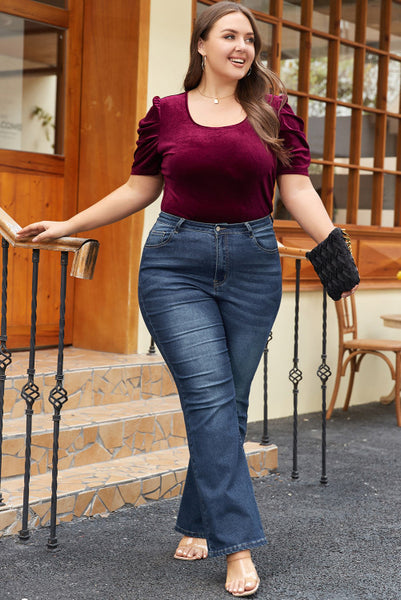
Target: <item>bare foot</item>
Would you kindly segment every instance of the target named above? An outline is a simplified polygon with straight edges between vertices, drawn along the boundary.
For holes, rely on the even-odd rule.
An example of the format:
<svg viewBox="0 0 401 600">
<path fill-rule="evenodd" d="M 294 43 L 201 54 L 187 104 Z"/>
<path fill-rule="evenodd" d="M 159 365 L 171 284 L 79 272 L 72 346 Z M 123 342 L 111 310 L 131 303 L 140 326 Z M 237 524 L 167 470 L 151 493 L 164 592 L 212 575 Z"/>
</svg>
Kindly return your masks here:
<svg viewBox="0 0 401 600">
<path fill-rule="evenodd" d="M 236 597 L 250 596 L 256 592 L 259 586 L 260 580 L 258 576 L 254 565 L 252 561 L 250 551 L 248 550 L 244 550 L 227 556 L 227 577 L 225 586 L 226 590 Z"/>
<path fill-rule="evenodd" d="M 208 554 L 207 544 L 206 539 L 202 538 L 195 538 L 184 536 L 180 542 L 178 546 L 174 555 L 174 558 L 182 560 L 189 560 L 189 561 L 202 559 L 207 558 Z"/>
</svg>

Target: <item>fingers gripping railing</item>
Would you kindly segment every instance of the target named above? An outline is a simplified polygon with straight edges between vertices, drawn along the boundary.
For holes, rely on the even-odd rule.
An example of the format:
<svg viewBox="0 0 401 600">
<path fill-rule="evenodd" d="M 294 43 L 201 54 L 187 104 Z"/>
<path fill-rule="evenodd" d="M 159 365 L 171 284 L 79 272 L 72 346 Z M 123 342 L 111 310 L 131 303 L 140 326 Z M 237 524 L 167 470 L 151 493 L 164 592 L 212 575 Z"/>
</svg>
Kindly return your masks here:
<svg viewBox="0 0 401 600">
<path fill-rule="evenodd" d="M 21 395 L 26 404 L 26 434 L 24 483 L 22 517 L 22 527 L 19 534 L 20 540 L 27 540 L 30 536 L 28 527 L 30 470 L 31 462 L 31 444 L 33 405 L 40 396 L 39 389 L 34 380 L 35 368 L 36 323 L 39 262 L 41 249 L 61 252 L 60 310 L 59 323 L 59 335 L 56 386 L 50 391 L 49 401 L 54 407 L 53 422 L 53 446 L 50 536 L 48 542 L 48 549 L 57 548 L 56 527 L 58 459 L 58 446 L 61 408 L 68 399 L 68 395 L 63 386 L 63 361 L 67 268 L 69 251 L 75 253 L 70 275 L 78 278 L 91 279 L 94 271 L 99 244 L 96 240 L 76 238 L 61 238 L 52 242 L 34 243 L 29 239 L 21 241 L 15 237 L 20 227 L 4 210 L 0 209 L 0 232 L 3 250 L 1 326 L 0 345 L 0 490 L 1 486 L 2 444 L 3 430 L 4 394 L 6 369 L 11 363 L 11 353 L 6 349 L 7 331 L 7 290 L 8 268 L 8 246 L 32 249 L 32 284 L 31 307 L 31 323 L 28 377 L 27 383 L 22 388 Z M 5 504 L 0 491 L 0 506 Z"/>
<path fill-rule="evenodd" d="M 295 248 L 290 248 L 279 245 L 279 252 L 282 258 L 290 258 L 295 259 L 296 267 L 295 296 L 294 329 L 294 340 L 293 365 L 289 374 L 289 378 L 293 386 L 293 459 L 291 478 L 295 480 L 299 478 L 298 463 L 298 408 L 299 384 L 302 380 L 303 375 L 299 367 L 299 324 L 301 260 L 306 258 L 306 250 Z M 323 485 L 328 482 L 326 471 L 326 397 L 327 381 L 331 374 L 330 367 L 326 364 L 327 326 L 327 295 L 325 290 L 323 290 L 322 335 L 322 346 L 321 363 L 317 371 L 317 375 L 320 379 L 321 383 L 322 397 L 322 471 L 320 481 Z M 261 444 L 265 445 L 269 443 L 267 416 L 268 410 L 268 390 L 267 365 L 268 345 L 271 339 L 271 334 L 265 347 L 264 358 L 264 409 L 263 432 Z"/>
</svg>

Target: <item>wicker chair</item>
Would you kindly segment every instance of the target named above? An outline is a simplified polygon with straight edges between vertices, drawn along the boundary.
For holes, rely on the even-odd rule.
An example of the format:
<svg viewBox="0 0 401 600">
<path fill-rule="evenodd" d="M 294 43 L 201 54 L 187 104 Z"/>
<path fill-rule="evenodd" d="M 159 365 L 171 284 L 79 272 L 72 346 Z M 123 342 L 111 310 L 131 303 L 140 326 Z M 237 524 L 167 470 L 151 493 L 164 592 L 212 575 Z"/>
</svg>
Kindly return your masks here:
<svg viewBox="0 0 401 600">
<path fill-rule="evenodd" d="M 338 321 L 339 333 L 339 348 L 337 370 L 334 388 L 326 417 L 330 419 L 337 397 L 341 378 L 345 373 L 348 365 L 350 365 L 350 372 L 347 392 L 343 410 L 347 411 L 352 392 L 355 374 L 359 369 L 362 359 L 368 354 L 377 356 L 384 360 L 389 367 L 392 378 L 395 382 L 395 404 L 397 423 L 401 428 L 401 402 L 400 398 L 401 380 L 401 340 L 373 339 L 364 339 L 358 338 L 357 327 L 357 316 L 355 298 L 355 294 L 335 302 Z M 396 360 L 391 360 L 384 352 L 393 352 Z"/>
</svg>

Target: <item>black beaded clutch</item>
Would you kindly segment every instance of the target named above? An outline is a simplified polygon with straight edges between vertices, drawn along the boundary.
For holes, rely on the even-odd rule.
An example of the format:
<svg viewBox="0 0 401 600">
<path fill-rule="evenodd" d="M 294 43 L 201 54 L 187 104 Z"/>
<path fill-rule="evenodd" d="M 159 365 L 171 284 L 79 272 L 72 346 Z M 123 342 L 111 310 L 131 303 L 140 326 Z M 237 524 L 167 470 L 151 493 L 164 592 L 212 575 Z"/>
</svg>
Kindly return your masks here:
<svg viewBox="0 0 401 600">
<path fill-rule="evenodd" d="M 360 281 L 359 274 L 351 252 L 351 243 L 348 234 L 343 230 L 339 228 L 335 228 L 329 235 L 329 236 L 309 252 L 306 253 L 306 257 L 310 260 L 321 282 L 326 289 L 329 296 L 336 301 L 340 299 L 343 292 L 349 291 L 355 287 Z"/>
</svg>

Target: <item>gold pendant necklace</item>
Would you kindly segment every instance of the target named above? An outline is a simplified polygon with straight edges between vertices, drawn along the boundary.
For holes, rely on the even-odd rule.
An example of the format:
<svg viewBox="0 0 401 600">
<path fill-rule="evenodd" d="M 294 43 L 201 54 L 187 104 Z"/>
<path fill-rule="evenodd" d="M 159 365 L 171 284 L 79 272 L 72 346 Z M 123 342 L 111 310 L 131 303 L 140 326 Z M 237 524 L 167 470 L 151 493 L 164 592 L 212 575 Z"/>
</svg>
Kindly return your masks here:
<svg viewBox="0 0 401 600">
<path fill-rule="evenodd" d="M 208 96 L 205 94 L 201 92 L 199 88 L 197 88 L 197 89 L 201 96 L 213 100 L 214 104 L 219 104 L 221 100 L 232 97 L 235 95 L 234 93 L 220 98 L 216 96 Z"/>
</svg>

